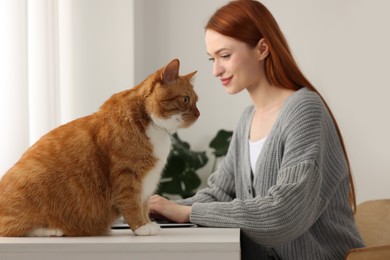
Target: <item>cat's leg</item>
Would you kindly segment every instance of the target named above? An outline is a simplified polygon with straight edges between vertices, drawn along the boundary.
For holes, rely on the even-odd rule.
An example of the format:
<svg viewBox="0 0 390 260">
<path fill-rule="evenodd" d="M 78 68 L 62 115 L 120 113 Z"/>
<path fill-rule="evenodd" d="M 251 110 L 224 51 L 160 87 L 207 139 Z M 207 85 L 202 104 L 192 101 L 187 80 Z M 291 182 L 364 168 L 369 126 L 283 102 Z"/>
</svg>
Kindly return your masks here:
<svg viewBox="0 0 390 260">
<path fill-rule="evenodd" d="M 58 229 L 39 228 L 36 228 L 27 234 L 28 237 L 60 237 L 64 235 L 62 230 Z"/>
<path fill-rule="evenodd" d="M 159 234 L 160 230 L 160 228 L 158 224 L 154 222 L 151 222 L 149 218 L 145 212 L 145 208 L 143 207 L 142 203 L 138 202 L 133 202 L 131 208 L 127 208 L 126 210 L 122 210 L 124 217 L 131 228 L 136 235 L 145 236 L 155 235 Z"/>
<path fill-rule="evenodd" d="M 155 223 L 150 221 L 147 211 L 146 204 L 146 198 L 143 203 L 141 195 L 141 190 L 139 186 L 134 186 L 126 188 L 122 187 L 113 190 L 117 191 L 121 191 L 114 195 L 115 204 L 134 233 L 134 234 L 143 236 L 156 235 L 160 232 L 160 227 Z M 123 186 L 124 181 L 120 182 Z"/>
<path fill-rule="evenodd" d="M 155 222 L 151 222 L 149 216 L 149 210 L 148 203 L 146 200 L 142 205 L 142 210 L 143 218 L 147 220 L 149 222 L 135 230 L 135 234 L 138 235 L 155 235 L 159 234 L 160 230 L 160 226 L 156 223 Z"/>
</svg>

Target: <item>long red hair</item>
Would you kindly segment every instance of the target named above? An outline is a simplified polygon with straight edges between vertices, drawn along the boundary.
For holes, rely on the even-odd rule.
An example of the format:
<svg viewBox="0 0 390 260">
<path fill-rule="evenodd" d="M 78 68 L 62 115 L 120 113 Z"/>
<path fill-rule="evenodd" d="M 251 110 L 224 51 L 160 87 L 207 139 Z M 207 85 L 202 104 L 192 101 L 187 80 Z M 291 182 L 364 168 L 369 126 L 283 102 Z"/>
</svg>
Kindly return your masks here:
<svg viewBox="0 0 390 260">
<path fill-rule="evenodd" d="M 306 87 L 318 93 L 329 111 L 337 130 L 349 169 L 349 179 L 350 183 L 349 202 L 354 212 L 356 211 L 356 199 L 353 179 L 349 159 L 346 150 L 342 135 L 334 116 L 329 107 L 321 95 L 303 74 L 299 68 L 291 52 L 287 42 L 278 24 L 272 14 L 264 5 L 257 1 L 253 0 L 237 0 L 232 1 L 218 9 L 210 18 L 205 28 L 215 31 L 223 35 L 234 38 L 238 40 L 246 43 L 252 48 L 256 47 L 260 39 L 264 39 L 269 49 L 269 54 L 265 61 L 265 73 L 268 81 L 274 85 L 285 88 L 297 90 L 301 88 Z"/>
</svg>

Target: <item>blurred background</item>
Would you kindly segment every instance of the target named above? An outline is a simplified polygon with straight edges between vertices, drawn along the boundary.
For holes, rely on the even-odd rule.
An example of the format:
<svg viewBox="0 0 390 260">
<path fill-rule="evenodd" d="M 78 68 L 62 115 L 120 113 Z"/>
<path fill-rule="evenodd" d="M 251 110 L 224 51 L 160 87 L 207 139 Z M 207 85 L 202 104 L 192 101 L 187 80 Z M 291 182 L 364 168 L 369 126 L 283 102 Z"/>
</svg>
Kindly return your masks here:
<svg viewBox="0 0 390 260">
<path fill-rule="evenodd" d="M 194 85 L 200 99 L 198 104 L 201 116 L 195 126 L 178 132 L 182 139 L 190 143 L 193 150 L 208 151 L 208 144 L 220 129 L 233 130 L 241 112 L 250 102 L 248 95 L 244 92 L 234 96 L 226 94 L 217 79 L 212 76 L 212 66 L 207 56 L 204 41 L 204 26 L 212 13 L 227 1 L 221 0 L 6 0 L 0 0 L 0 176 L 6 172 L 19 158 L 26 149 L 45 133 L 58 125 L 95 112 L 103 102 L 115 93 L 132 87 L 176 57 L 181 61 L 180 74 L 198 70 Z M 310 0 L 262 0 L 278 21 L 302 70 L 327 100 L 337 119 L 347 146 L 355 179 L 358 202 L 373 199 L 390 197 L 390 169 L 389 165 L 390 129 L 389 75 L 390 45 L 390 36 L 388 32 L 390 1 L 343 0 L 316 1 Z M 211 169 L 211 162 L 199 171 L 203 187 Z"/>
</svg>

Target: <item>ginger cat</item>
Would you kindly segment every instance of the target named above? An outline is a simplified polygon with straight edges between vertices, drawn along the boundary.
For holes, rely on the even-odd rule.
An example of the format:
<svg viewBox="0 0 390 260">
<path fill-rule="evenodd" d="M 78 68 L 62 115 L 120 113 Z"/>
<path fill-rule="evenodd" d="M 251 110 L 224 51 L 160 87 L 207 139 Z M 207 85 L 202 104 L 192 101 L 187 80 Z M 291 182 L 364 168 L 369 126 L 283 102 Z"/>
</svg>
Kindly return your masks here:
<svg viewBox="0 0 390 260">
<path fill-rule="evenodd" d="M 196 71 L 184 76 L 179 76 L 179 60 L 176 59 L 150 76 L 134 88 L 115 94 L 104 103 L 98 112 L 63 125 L 51 131 L 34 144 L 4 176 L 0 182 L 0 236 L 95 236 L 108 234 L 111 226 L 118 216 L 122 215 L 136 235 L 157 235 L 160 229 L 156 223 L 150 221 L 147 203 L 149 196 L 155 191 L 168 156 L 171 144 L 170 135 L 180 128 L 188 127 L 196 121 L 200 114 L 196 106 L 197 96 L 190 81 Z"/>
</svg>

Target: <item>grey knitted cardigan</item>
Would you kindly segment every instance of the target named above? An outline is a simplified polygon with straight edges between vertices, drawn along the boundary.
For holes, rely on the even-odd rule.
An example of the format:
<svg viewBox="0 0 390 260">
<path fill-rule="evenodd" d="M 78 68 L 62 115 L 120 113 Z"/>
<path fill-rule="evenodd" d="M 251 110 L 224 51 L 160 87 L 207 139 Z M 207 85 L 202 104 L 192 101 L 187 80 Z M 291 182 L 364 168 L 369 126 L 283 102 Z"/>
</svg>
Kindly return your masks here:
<svg viewBox="0 0 390 260">
<path fill-rule="evenodd" d="M 354 221 L 354 217 L 348 202 L 349 187 L 348 166 L 333 122 L 324 104 L 318 94 L 302 87 L 285 101 L 260 153 L 253 176 L 253 183 L 249 178 L 251 170 L 248 144 L 250 125 L 254 110 L 253 106 L 248 107 L 243 113 L 234 132 L 228 152 L 217 171 L 209 177 L 208 187 L 200 190 L 194 197 L 178 202 L 185 205 L 192 205 L 191 222 L 202 226 L 236 228 L 241 228 L 241 243 L 242 259 L 285 259 L 298 260 L 343 259 L 348 249 L 364 246 Z"/>
</svg>

